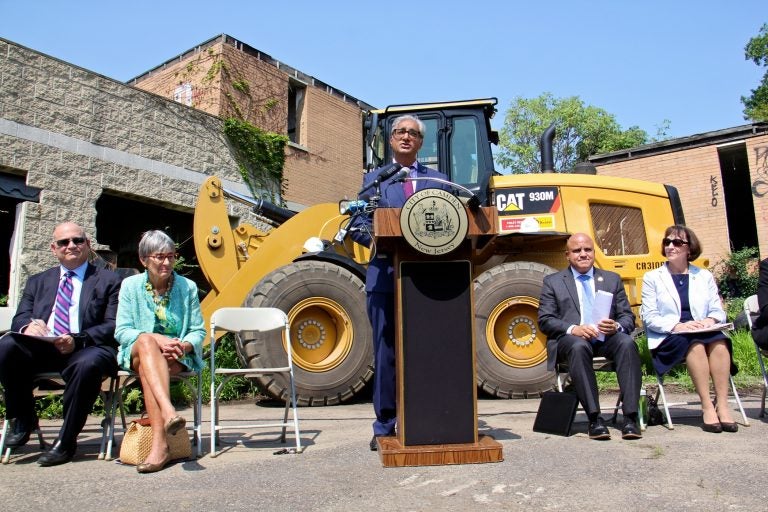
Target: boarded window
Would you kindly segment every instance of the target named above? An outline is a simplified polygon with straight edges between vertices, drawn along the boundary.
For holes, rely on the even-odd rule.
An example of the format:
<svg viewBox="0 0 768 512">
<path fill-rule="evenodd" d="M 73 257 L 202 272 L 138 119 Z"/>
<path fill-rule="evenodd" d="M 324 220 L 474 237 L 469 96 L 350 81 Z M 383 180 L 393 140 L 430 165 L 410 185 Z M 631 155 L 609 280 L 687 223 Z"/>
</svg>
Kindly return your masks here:
<svg viewBox="0 0 768 512">
<path fill-rule="evenodd" d="M 592 203 L 590 209 L 595 235 L 595 242 L 602 253 L 607 256 L 615 256 L 648 254 L 648 245 L 642 212 L 640 208 L 612 205 L 608 204 Z"/>
</svg>

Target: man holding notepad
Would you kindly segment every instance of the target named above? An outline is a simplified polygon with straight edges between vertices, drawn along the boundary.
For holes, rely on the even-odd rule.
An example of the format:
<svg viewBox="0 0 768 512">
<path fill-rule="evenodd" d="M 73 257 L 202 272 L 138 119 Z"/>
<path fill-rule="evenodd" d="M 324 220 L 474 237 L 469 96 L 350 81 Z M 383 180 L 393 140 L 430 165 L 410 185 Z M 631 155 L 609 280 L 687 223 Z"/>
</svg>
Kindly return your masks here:
<svg viewBox="0 0 768 512">
<path fill-rule="evenodd" d="M 594 268 L 594 243 L 588 235 L 578 232 L 568 239 L 566 247 L 567 268 L 544 278 L 538 313 L 539 328 L 547 335 L 548 369 L 553 370 L 557 361 L 567 362 L 577 396 L 589 419 L 588 435 L 592 439 L 610 439 L 610 433 L 601 417 L 596 378 L 592 363 L 593 356 L 602 356 L 614 362 L 620 388 L 623 395 L 622 405 L 625 422 L 622 431 L 622 439 L 637 439 L 641 437 L 638 421 L 638 409 L 641 380 L 640 358 L 638 348 L 631 335 L 635 327 L 635 317 L 629 305 L 620 276 L 616 273 Z"/>
</svg>

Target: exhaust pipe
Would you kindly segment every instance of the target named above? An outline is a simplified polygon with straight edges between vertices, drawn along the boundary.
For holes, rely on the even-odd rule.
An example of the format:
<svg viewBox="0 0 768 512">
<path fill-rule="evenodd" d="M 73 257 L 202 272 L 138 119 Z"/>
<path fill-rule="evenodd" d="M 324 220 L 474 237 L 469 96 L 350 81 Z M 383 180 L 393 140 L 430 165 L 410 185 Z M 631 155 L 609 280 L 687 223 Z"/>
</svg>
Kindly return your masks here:
<svg viewBox="0 0 768 512">
<path fill-rule="evenodd" d="M 553 142 L 555 135 L 555 122 L 553 122 L 543 133 L 540 140 L 541 162 L 541 173 L 551 173 L 555 172 L 553 154 Z"/>
</svg>

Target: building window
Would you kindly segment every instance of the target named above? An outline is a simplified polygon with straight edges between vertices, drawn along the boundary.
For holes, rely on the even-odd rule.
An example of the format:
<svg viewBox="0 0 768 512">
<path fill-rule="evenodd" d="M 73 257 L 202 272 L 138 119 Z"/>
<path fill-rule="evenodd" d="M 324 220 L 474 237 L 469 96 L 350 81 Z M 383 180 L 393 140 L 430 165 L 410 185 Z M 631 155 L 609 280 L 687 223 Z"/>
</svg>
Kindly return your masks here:
<svg viewBox="0 0 768 512">
<path fill-rule="evenodd" d="M 594 228 L 595 242 L 602 253 L 607 256 L 615 256 L 648 254 L 648 245 L 642 212 L 639 208 L 596 203 L 589 205 Z"/>
<path fill-rule="evenodd" d="M 287 132 L 289 139 L 292 143 L 303 145 L 301 129 L 303 115 L 306 86 L 298 82 L 290 81 L 288 91 L 288 109 Z"/>
<path fill-rule="evenodd" d="M 174 101 L 181 103 L 187 106 L 192 106 L 193 101 L 193 88 L 191 83 L 180 83 L 174 91 L 173 97 Z"/>
</svg>

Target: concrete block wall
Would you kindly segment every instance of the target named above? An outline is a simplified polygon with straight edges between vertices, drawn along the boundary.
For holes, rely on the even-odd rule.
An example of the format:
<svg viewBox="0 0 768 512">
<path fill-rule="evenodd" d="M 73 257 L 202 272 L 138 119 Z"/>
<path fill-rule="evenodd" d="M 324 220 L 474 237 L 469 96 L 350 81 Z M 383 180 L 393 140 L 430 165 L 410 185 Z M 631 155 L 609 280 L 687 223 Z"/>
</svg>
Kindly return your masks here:
<svg viewBox="0 0 768 512">
<path fill-rule="evenodd" d="M 0 38 L 0 172 L 26 176 L 27 185 L 42 189 L 39 204 L 28 204 L 22 237 L 23 251 L 21 264 L 22 283 L 28 274 L 42 270 L 55 262 L 49 249 L 51 233 L 55 225 L 66 220 L 78 222 L 95 238 L 95 202 L 104 191 L 137 199 L 145 198 L 174 209 L 193 212 L 200 183 L 209 175 L 220 176 L 228 187 L 247 192 L 221 130 L 221 119 L 153 94 L 148 93 Z M 241 208 L 231 213 L 244 214 Z"/>
</svg>

